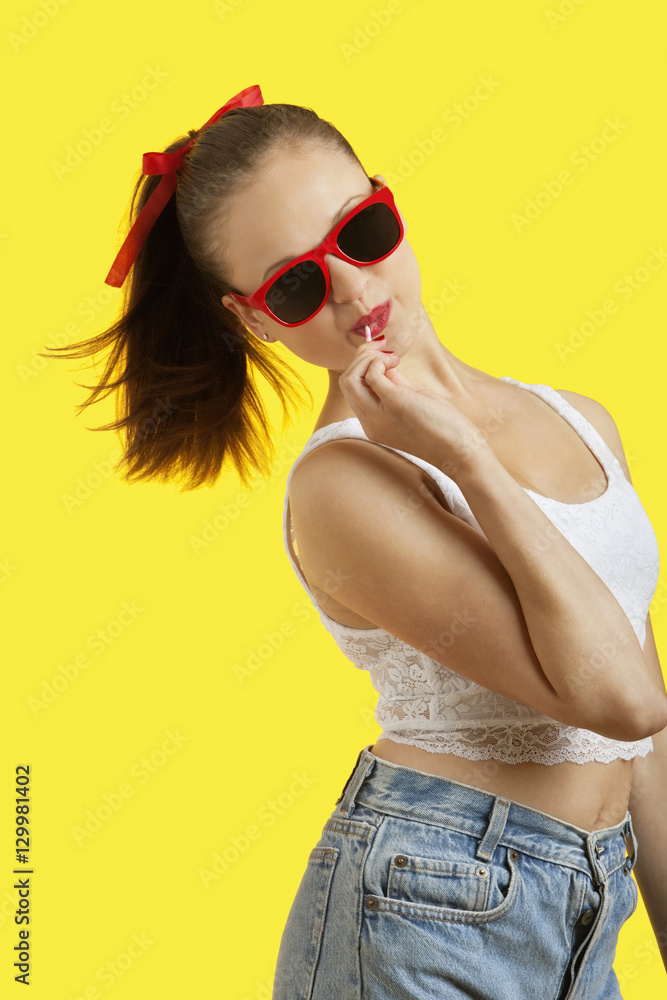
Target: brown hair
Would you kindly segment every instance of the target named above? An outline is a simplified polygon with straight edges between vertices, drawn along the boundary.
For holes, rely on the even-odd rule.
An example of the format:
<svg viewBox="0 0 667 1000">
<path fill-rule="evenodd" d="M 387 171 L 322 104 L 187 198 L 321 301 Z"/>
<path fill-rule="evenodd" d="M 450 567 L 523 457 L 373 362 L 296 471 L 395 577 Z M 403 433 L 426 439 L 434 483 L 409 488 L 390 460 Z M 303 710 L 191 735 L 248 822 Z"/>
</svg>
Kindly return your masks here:
<svg viewBox="0 0 667 1000">
<path fill-rule="evenodd" d="M 251 334 L 234 313 L 223 305 L 220 297 L 230 290 L 224 226 L 224 199 L 252 178 L 272 154 L 318 146 L 345 153 L 362 166 L 352 147 L 336 128 L 308 108 L 283 103 L 232 109 L 198 135 L 177 176 L 176 189 L 142 246 L 125 282 L 121 316 L 110 328 L 88 339 L 56 348 L 62 358 L 82 358 L 112 347 L 103 374 L 87 399 L 76 408 L 80 411 L 116 389 L 116 420 L 92 430 L 124 429 L 123 453 L 116 467 L 126 481 L 157 479 L 163 481 L 185 478 L 182 491 L 216 483 L 228 455 L 244 486 L 248 486 L 253 469 L 266 474 L 276 454 L 267 416 L 254 376 L 259 372 L 278 395 L 283 411 L 283 430 L 290 421 L 288 406 L 306 402 L 293 386 L 297 380 L 313 402 L 311 392 L 299 375 Z M 136 183 L 128 211 L 131 225 L 159 183 L 160 176 L 141 176 Z M 165 147 L 170 153 L 191 140 L 194 130 Z"/>
</svg>

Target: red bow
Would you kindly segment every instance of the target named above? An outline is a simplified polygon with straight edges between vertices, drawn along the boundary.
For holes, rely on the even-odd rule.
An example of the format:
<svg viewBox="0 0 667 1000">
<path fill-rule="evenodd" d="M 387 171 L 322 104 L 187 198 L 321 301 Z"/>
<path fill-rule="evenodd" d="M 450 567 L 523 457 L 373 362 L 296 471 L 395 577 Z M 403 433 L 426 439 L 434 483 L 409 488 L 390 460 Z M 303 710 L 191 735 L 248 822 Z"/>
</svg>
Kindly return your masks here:
<svg viewBox="0 0 667 1000">
<path fill-rule="evenodd" d="M 170 153 L 147 152 L 143 154 L 142 175 L 155 175 L 162 174 L 162 179 L 135 221 L 120 249 L 105 280 L 106 283 L 114 287 L 121 287 L 139 251 L 143 245 L 156 220 L 173 194 L 177 181 L 176 173 L 183 166 L 184 157 L 201 131 L 218 120 L 225 113 L 234 108 L 260 105 L 264 103 L 259 85 L 253 85 L 236 94 L 204 124 L 187 144 Z"/>
</svg>

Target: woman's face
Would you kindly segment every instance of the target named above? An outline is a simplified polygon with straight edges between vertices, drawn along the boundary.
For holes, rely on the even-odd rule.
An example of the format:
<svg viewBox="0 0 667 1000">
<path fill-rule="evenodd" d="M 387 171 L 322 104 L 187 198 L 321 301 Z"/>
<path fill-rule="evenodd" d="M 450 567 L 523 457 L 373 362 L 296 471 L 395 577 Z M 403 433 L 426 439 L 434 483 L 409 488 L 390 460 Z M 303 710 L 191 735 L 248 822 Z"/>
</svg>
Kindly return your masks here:
<svg viewBox="0 0 667 1000">
<path fill-rule="evenodd" d="M 287 261 L 315 248 L 343 215 L 375 191 L 360 165 L 344 154 L 324 149 L 310 149 L 300 152 L 283 153 L 268 160 L 259 176 L 229 199 L 224 227 L 224 239 L 231 270 L 232 287 L 247 298 Z M 409 349 L 417 331 L 421 300 L 421 283 L 418 263 L 405 237 L 393 254 L 377 264 L 359 267 L 329 253 L 325 258 L 332 278 L 328 301 L 314 318 L 297 327 L 285 327 L 263 312 L 239 304 L 227 294 L 221 299 L 264 344 L 280 340 L 293 354 L 315 365 L 341 373 L 348 367 L 364 338 L 350 331 L 376 307 L 390 301 L 391 307 L 382 347 L 402 355 Z"/>
</svg>

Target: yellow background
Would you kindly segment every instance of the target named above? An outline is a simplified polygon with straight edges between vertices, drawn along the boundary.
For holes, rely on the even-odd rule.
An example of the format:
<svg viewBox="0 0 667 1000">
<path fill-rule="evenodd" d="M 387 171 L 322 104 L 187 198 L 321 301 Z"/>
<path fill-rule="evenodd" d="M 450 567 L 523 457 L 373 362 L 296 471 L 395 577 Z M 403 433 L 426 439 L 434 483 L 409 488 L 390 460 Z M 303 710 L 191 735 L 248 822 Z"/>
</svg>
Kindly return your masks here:
<svg viewBox="0 0 667 1000">
<path fill-rule="evenodd" d="M 308 856 L 361 748 L 378 737 L 370 679 L 345 659 L 321 625 L 282 548 L 282 505 L 288 469 L 311 432 L 326 389 L 326 373 L 283 353 L 308 380 L 317 405 L 283 434 L 275 398 L 266 390 L 279 453 L 272 478 L 250 494 L 230 472 L 213 488 L 182 494 L 174 485 L 127 485 L 110 471 L 119 440 L 112 431 L 89 431 L 114 418 L 111 398 L 76 416 L 95 371 L 77 362 L 36 358 L 50 344 L 89 337 L 114 321 L 121 293 L 104 285 L 141 155 L 202 124 L 237 91 L 258 82 L 266 102 L 301 103 L 332 121 L 352 143 L 367 170 L 390 178 L 423 274 L 423 300 L 442 341 L 461 359 L 490 373 L 582 392 L 606 405 L 621 431 L 634 483 L 665 551 L 667 530 L 664 501 L 665 265 L 643 276 L 651 247 L 667 247 L 664 42 L 667 14 L 654 0 L 543 0 L 509 3 L 371 2 L 169 2 L 14 0 L 2 12 L 4 140 L 0 253 L 5 276 L 2 589 L 4 658 L 1 791 L 0 990 L 4 996 L 25 995 L 13 978 L 13 774 L 18 763 L 32 766 L 32 998 L 83 998 L 268 998 L 282 928 Z M 621 932 L 615 967 L 627 1000 L 663 996 L 666 978 L 642 901 Z M 651 611 L 659 652 L 667 647 L 666 589 L 661 577 Z M 69 170 L 57 166 L 106 117 L 114 126 Z M 611 297 L 619 307 L 564 355 L 562 345 Z M 217 535 L 196 554 L 192 543 L 217 516 Z M 231 859 L 226 871 L 204 885 L 217 853 Z M 265 645 L 287 622 L 295 628 L 278 649 Z M 83 653 L 89 666 L 52 686 Z M 262 662 L 244 678 L 238 673 L 252 653 Z M 87 837 L 79 833 L 95 812 L 104 817 Z M 517 222 L 531 199 L 538 206 L 530 223 Z M 493 93 L 474 97 L 481 79 L 494 80 Z M 569 169 L 573 180 L 556 195 L 558 174 Z M 615 138 L 602 138 L 608 118 L 618 123 Z M 430 148 L 427 140 L 438 127 L 447 135 Z M 447 282 L 466 286 L 451 302 Z M 636 290 L 620 292 L 639 267 Z M 34 709 L 50 685 L 56 697 Z"/>
</svg>

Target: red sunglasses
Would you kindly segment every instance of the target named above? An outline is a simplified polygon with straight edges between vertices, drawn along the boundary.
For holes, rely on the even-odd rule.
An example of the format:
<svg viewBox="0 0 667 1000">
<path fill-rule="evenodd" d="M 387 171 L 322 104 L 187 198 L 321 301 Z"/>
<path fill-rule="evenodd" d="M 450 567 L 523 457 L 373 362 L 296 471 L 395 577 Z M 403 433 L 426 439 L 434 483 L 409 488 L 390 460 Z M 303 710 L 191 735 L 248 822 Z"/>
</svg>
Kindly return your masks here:
<svg viewBox="0 0 667 1000">
<path fill-rule="evenodd" d="M 324 256 L 329 253 L 358 266 L 368 266 L 384 259 L 396 250 L 404 235 L 404 228 L 391 192 L 384 182 L 369 178 L 379 189 L 352 209 L 316 248 L 290 261 L 269 278 L 257 291 L 247 297 L 234 292 L 228 292 L 238 303 L 264 312 L 281 324 L 288 327 L 301 325 L 316 316 L 328 299 L 332 280 Z"/>
</svg>

